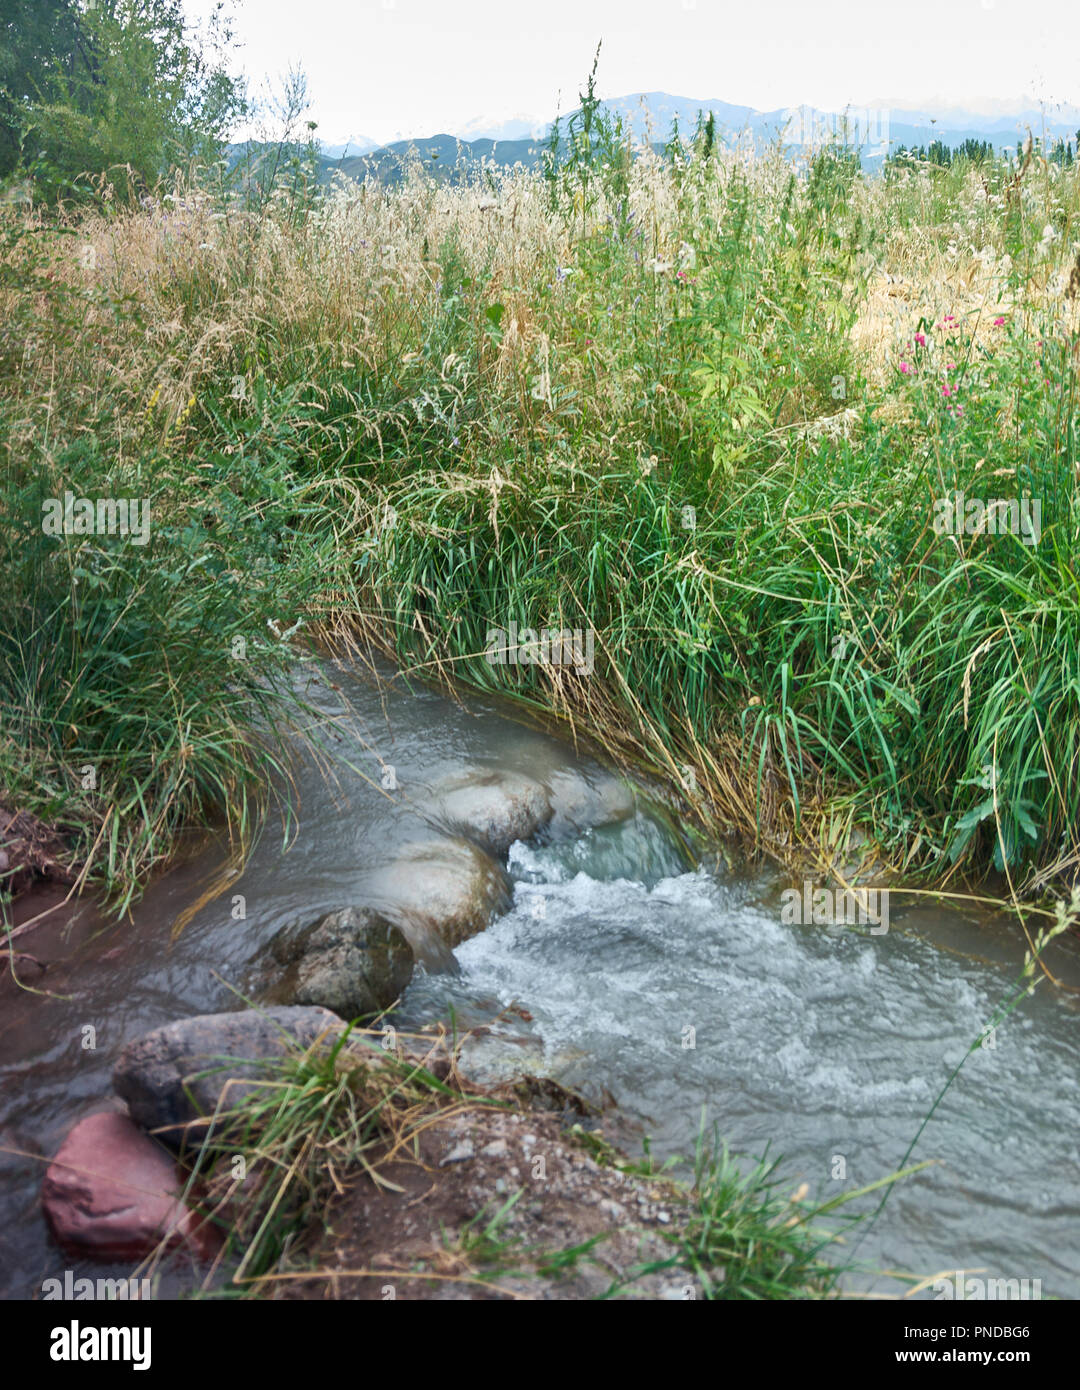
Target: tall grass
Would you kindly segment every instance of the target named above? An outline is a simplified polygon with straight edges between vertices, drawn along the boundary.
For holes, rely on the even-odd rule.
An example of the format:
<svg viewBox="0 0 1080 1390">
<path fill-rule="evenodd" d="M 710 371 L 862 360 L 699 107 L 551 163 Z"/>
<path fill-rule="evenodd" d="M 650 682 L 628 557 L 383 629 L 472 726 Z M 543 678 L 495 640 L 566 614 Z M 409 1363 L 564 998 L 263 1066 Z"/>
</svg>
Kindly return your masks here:
<svg viewBox="0 0 1080 1390">
<path fill-rule="evenodd" d="M 741 831 L 775 854 L 819 852 L 857 827 L 903 869 L 942 878 L 1001 870 L 1020 894 L 1075 875 L 1080 819 L 1075 437 L 1077 310 L 1068 281 L 1078 250 L 1076 169 L 962 165 L 866 180 L 845 151 L 824 149 L 798 168 L 776 151 L 756 162 L 721 151 L 703 131 L 673 158 L 631 152 L 619 131 L 602 126 L 543 173 L 486 169 L 453 187 L 412 172 L 395 190 L 341 185 L 322 198 L 287 190 L 252 207 L 196 181 L 136 212 L 105 210 L 73 227 L 12 215 L 4 226 L 0 374 L 5 461 L 3 566 L 13 618 L 0 646 L 0 766 L 12 797 L 71 829 L 89 874 L 127 901 L 186 819 L 227 815 L 242 840 L 285 762 L 290 644 L 272 637 L 298 622 L 372 639 L 415 673 L 511 693 L 677 783 L 705 826 Z M 40 500 L 68 489 L 82 495 L 148 495 L 155 516 L 152 544 L 40 535 Z M 597 662 L 591 677 L 554 666 L 493 666 L 484 657 L 489 629 L 510 624 L 595 630 Z M 958 489 L 971 497 L 1041 500 L 1042 538 L 935 533 L 933 501 Z M 78 769 L 100 764 L 96 790 L 83 789 Z M 247 663 L 232 658 L 232 638 L 248 636 Z"/>
</svg>

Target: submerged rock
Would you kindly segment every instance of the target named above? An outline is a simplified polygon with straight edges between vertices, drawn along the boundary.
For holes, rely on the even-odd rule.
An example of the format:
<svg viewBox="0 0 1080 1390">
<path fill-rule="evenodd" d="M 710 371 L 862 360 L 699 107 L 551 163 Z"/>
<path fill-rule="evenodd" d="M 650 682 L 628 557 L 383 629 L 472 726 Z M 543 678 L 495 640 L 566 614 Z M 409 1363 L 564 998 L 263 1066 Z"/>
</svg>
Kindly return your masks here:
<svg viewBox="0 0 1080 1390">
<path fill-rule="evenodd" d="M 530 840 L 551 820 L 552 807 L 546 790 L 538 781 L 515 773 L 496 772 L 487 774 L 462 776 L 443 783 L 433 790 L 435 814 L 448 828 L 475 841 L 495 856 L 503 857 L 515 840 Z"/>
<path fill-rule="evenodd" d="M 637 798 L 625 781 L 605 770 L 587 775 L 576 769 L 562 769 L 552 774 L 550 781 L 550 799 L 553 810 L 552 831 L 557 835 L 577 833 L 590 828 L 621 822 L 635 813 Z"/>
<path fill-rule="evenodd" d="M 507 911 L 513 898 L 508 873 L 477 846 L 464 839 L 436 839 L 405 845 L 396 860 L 373 874 L 368 885 L 372 904 L 380 914 L 401 928 L 416 957 L 431 969 L 452 967 L 451 948 L 486 928 L 496 914 Z"/>
<path fill-rule="evenodd" d="M 220 1248 L 221 1238 L 217 1229 L 188 1209 L 177 1195 L 183 1184 L 173 1158 L 123 1114 L 106 1111 L 86 1117 L 71 1130 L 46 1172 L 42 1192 L 42 1207 L 53 1237 L 67 1254 L 105 1261 L 139 1260 L 154 1251 L 164 1239 L 169 1249 L 184 1248 L 198 1259 L 210 1259 Z"/>
<path fill-rule="evenodd" d="M 132 1118 L 147 1130 L 160 1131 L 167 1141 L 178 1144 L 185 1136 L 185 1126 L 215 1113 L 220 1098 L 222 1112 L 232 1108 L 245 1095 L 256 1089 L 252 1080 L 273 1074 L 270 1063 L 319 1041 L 329 1049 L 346 1029 L 340 1018 L 320 1007 L 271 1007 L 266 1009 L 204 1015 L 179 1020 L 148 1033 L 124 1046 L 113 1073 L 113 1088 L 127 1103 Z M 198 1145 L 206 1126 L 194 1124 L 187 1136 L 190 1143 Z"/>
<path fill-rule="evenodd" d="M 319 1005 L 348 1020 L 381 1012 L 394 1004 L 409 983 L 414 967 L 413 951 L 399 927 L 370 909 L 352 907 L 329 913 L 303 929 L 286 928 L 275 936 L 270 947 L 275 960 L 289 968 L 277 991 L 297 1005 Z"/>
</svg>

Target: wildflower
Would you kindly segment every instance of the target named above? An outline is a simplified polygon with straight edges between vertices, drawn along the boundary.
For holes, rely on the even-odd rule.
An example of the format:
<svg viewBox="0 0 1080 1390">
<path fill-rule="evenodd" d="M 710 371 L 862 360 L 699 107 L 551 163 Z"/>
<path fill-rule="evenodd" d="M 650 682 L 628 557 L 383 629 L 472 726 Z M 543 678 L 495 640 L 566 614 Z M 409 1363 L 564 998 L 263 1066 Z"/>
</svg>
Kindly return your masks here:
<svg viewBox="0 0 1080 1390">
<path fill-rule="evenodd" d="M 905 361 L 901 361 L 900 366 L 900 370 L 902 374 L 910 374 L 913 370 L 909 364 Z"/>
<path fill-rule="evenodd" d="M 1005 323 L 1005 318 L 1000 316 L 993 321 L 993 327 L 1002 327 Z"/>
<path fill-rule="evenodd" d="M 920 347 L 925 347 L 927 343 L 926 337 L 922 332 L 915 334 L 915 341 Z"/>
<path fill-rule="evenodd" d="M 557 283 L 563 283 L 574 271 L 570 268 L 565 268 L 557 265 L 556 270 L 556 277 Z"/>
</svg>

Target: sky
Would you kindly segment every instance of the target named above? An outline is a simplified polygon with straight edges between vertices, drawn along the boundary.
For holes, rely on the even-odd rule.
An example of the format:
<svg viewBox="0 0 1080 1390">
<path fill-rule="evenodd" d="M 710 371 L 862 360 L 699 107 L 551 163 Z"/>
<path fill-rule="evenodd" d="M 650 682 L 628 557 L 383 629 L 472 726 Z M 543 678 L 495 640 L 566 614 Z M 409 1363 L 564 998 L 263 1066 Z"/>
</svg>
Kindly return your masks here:
<svg viewBox="0 0 1080 1390">
<path fill-rule="evenodd" d="M 529 5 L 503 0 L 231 0 L 240 47 L 237 62 L 256 90 L 297 64 L 306 75 L 319 137 L 331 144 L 362 135 L 375 140 L 458 132 L 479 115 L 497 121 L 520 115 L 545 121 L 574 108 L 599 39 L 604 40 L 597 80 L 601 97 L 651 90 L 772 110 L 806 104 L 831 112 L 854 106 L 962 107 L 991 114 L 999 104 L 1030 95 L 1047 103 L 1080 104 L 1080 0 L 759 0 L 544 0 Z M 197 19 L 212 9 L 214 0 L 184 0 L 189 14 Z"/>
</svg>

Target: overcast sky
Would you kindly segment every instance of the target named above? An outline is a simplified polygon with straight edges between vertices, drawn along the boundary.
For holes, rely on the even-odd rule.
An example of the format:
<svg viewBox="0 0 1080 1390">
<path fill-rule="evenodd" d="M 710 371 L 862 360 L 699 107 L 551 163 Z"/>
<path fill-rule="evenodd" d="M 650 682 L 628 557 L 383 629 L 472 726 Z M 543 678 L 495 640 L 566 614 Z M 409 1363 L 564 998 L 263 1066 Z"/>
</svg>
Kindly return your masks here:
<svg viewBox="0 0 1080 1390">
<path fill-rule="evenodd" d="M 236 5 L 241 66 L 255 85 L 297 63 L 307 74 L 320 136 L 330 143 L 361 134 L 377 140 L 458 131 L 478 115 L 500 120 L 517 115 L 546 119 L 573 108 L 597 43 L 603 37 L 599 82 L 604 97 L 651 89 L 772 109 L 807 103 L 826 110 L 889 104 L 966 106 L 988 111 L 991 101 L 1033 95 L 1048 102 L 1080 103 L 1080 0 L 896 0 L 629 0 L 545 0 L 529 5 L 503 0 L 241 0 Z M 214 0 L 184 0 L 193 17 L 208 12 Z"/>
</svg>

